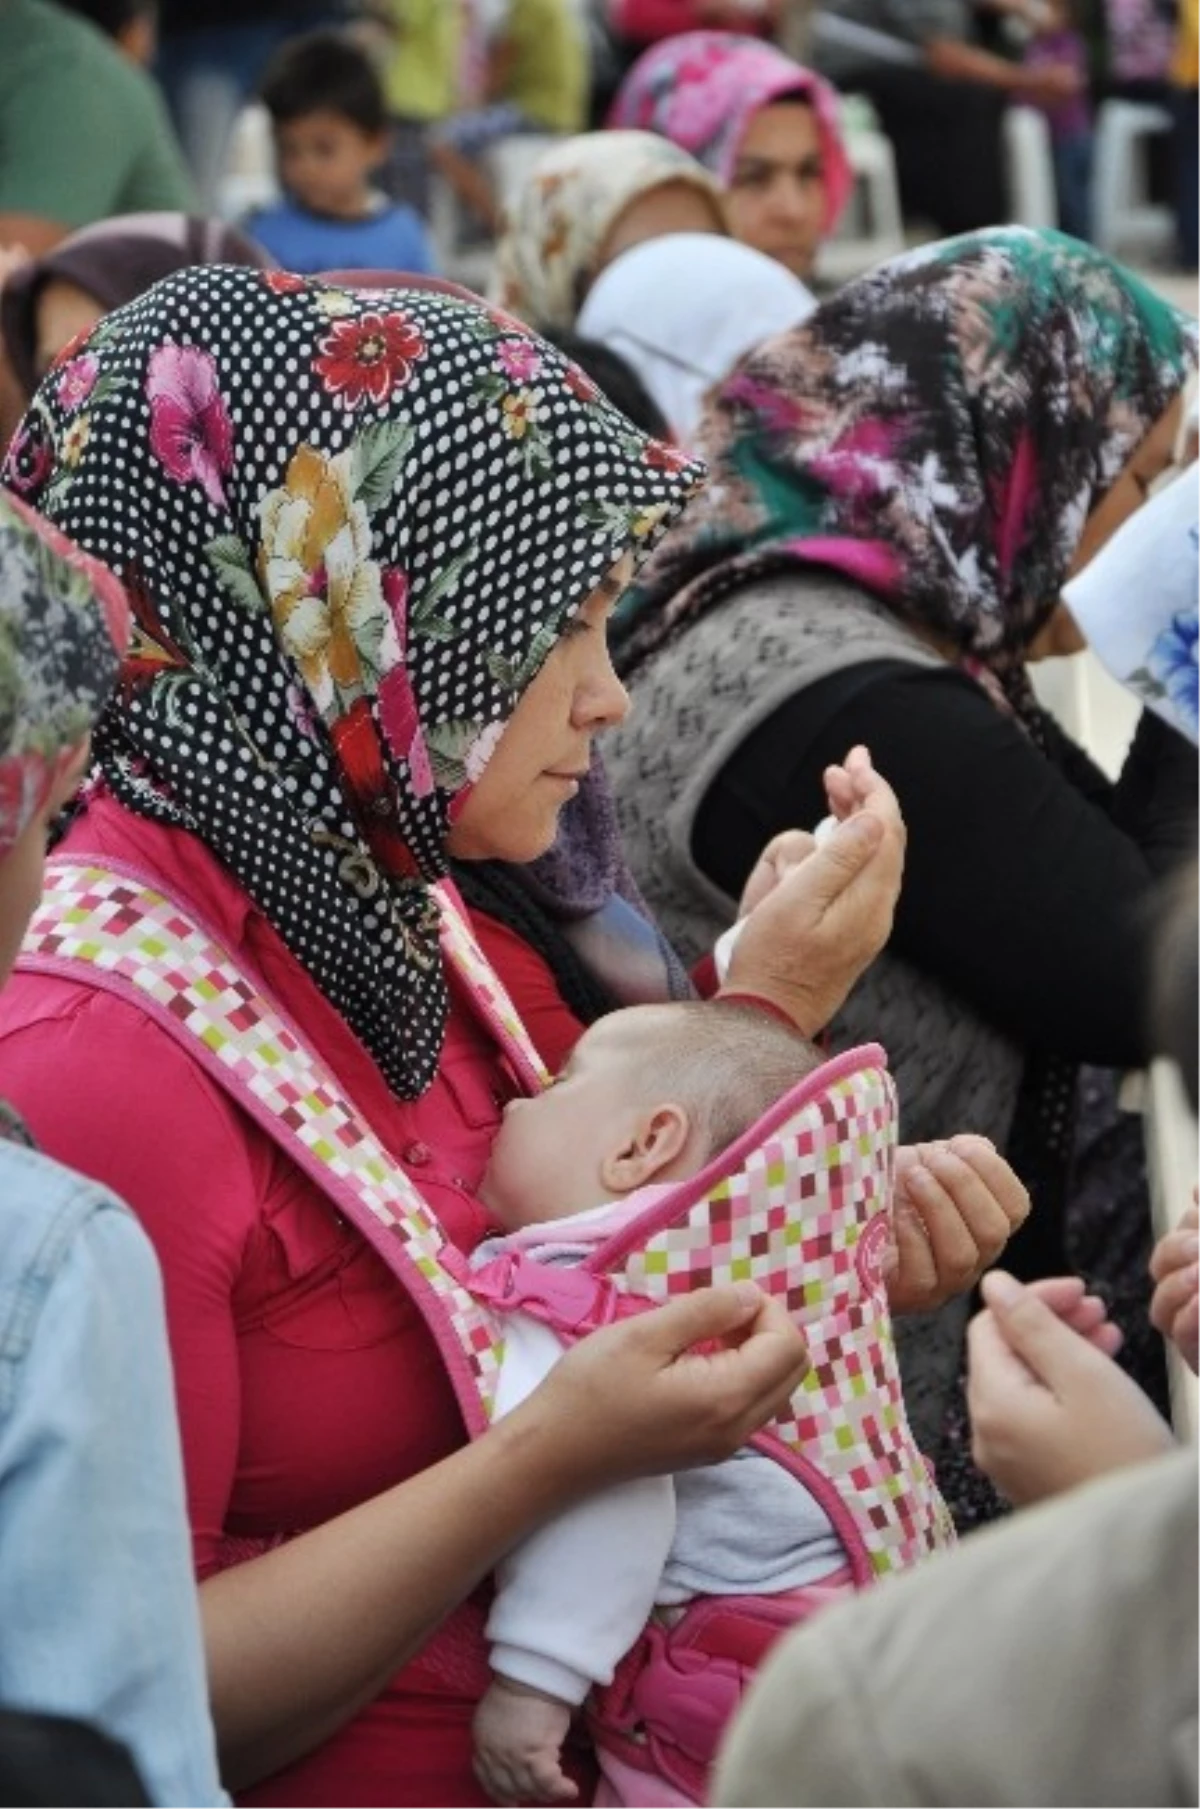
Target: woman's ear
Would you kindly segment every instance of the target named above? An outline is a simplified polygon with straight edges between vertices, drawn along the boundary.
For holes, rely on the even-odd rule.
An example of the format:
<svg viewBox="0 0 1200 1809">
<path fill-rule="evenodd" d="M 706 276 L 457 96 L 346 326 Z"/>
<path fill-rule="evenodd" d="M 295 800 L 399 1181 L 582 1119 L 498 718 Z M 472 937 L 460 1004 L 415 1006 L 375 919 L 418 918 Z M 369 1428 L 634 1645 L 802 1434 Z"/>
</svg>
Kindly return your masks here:
<svg viewBox="0 0 1200 1809">
<path fill-rule="evenodd" d="M 689 1143 L 692 1127 L 688 1112 L 678 1104 L 666 1103 L 657 1106 L 637 1124 L 633 1132 L 618 1149 L 605 1157 L 601 1164 L 600 1175 L 603 1186 L 615 1196 L 627 1194 L 659 1177 L 683 1154 Z"/>
</svg>

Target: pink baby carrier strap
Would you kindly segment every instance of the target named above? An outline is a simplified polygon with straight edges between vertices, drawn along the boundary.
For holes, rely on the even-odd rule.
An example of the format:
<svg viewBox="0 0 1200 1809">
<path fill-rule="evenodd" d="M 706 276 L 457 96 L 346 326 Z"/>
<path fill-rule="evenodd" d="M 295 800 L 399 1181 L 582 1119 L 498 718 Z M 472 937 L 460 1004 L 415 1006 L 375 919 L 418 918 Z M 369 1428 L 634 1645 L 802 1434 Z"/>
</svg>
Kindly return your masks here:
<svg viewBox="0 0 1200 1809">
<path fill-rule="evenodd" d="M 597 1694 L 589 1719 L 609 1787 L 609 1800 L 640 1804 L 647 1795 L 647 1780 L 664 1780 L 672 1794 L 657 1791 L 655 1802 L 705 1803 L 709 1772 L 724 1733 L 764 1658 L 781 1637 L 855 1587 L 850 1567 L 844 1567 L 818 1583 L 776 1595 L 697 1599 L 672 1627 L 655 1620 L 617 1668 L 612 1684 Z"/>
<path fill-rule="evenodd" d="M 263 994 L 195 915 L 164 893 L 158 881 L 126 863 L 55 857 L 47 862 L 44 891 L 17 965 L 23 971 L 60 975 L 133 1002 L 179 1044 L 365 1237 L 415 1302 L 442 1356 L 470 1435 L 484 1431 L 494 1404 L 501 1345 L 495 1320 L 441 1263 L 450 1247 L 417 1188 L 346 1099 L 282 1008 Z M 443 954 L 466 981 L 472 1002 L 523 1082 L 531 1088 L 545 1081 L 545 1070 L 507 994 L 478 947 L 452 885 L 437 887 Z M 472 1596 L 449 1614 L 410 1667 L 470 1698 L 486 1690 L 485 1608 Z M 223 1566 L 253 1558 L 292 1535 L 271 1540 L 223 1542 Z"/>
</svg>

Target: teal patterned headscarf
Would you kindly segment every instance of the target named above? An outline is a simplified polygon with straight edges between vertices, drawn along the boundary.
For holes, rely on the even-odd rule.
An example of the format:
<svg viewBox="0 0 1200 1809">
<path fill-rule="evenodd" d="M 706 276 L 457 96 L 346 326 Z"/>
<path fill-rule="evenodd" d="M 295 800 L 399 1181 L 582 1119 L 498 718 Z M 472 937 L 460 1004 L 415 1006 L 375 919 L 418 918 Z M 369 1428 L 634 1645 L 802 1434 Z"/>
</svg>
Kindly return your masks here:
<svg viewBox="0 0 1200 1809">
<path fill-rule="evenodd" d="M 62 763 L 90 733 L 116 676 L 119 659 L 128 639 L 129 619 L 125 597 L 114 576 L 8 492 L 0 489 L 0 886 L 4 883 L 3 861 L 44 805 Z M 26 1126 L 10 1105 L 0 1098 L 0 1142 L 32 1143 Z"/>
<path fill-rule="evenodd" d="M 92 729 L 116 677 L 120 655 L 128 639 L 129 619 L 124 593 L 114 576 L 8 492 L 0 490 L 0 863 L 45 802 L 61 760 L 76 749 Z"/>
<path fill-rule="evenodd" d="M 962 236 L 899 258 L 847 286 L 800 326 L 751 352 L 712 398 L 700 433 L 700 451 L 710 464 L 712 484 L 646 567 L 617 624 L 617 662 L 625 672 L 737 586 L 788 566 L 826 566 L 859 582 L 901 617 L 951 649 L 997 701 L 1028 711 L 1024 651 L 1055 608 L 1086 518 L 1197 365 L 1196 325 L 1105 256 L 1056 232 L 1009 228 Z"/>
</svg>

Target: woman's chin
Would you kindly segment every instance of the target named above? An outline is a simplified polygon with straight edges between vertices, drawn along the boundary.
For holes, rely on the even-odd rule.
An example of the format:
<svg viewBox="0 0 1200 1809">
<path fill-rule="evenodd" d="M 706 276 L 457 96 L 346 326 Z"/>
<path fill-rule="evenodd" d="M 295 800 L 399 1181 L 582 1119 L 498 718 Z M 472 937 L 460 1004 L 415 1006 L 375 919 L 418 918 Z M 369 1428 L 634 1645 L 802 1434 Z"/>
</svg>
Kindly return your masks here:
<svg viewBox="0 0 1200 1809">
<path fill-rule="evenodd" d="M 561 805 L 551 815 L 536 823 L 501 823 L 491 834 L 457 838 L 452 830 L 446 846 L 452 857 L 467 860 L 493 860 L 518 865 L 530 864 L 549 851 L 557 838 Z"/>
</svg>

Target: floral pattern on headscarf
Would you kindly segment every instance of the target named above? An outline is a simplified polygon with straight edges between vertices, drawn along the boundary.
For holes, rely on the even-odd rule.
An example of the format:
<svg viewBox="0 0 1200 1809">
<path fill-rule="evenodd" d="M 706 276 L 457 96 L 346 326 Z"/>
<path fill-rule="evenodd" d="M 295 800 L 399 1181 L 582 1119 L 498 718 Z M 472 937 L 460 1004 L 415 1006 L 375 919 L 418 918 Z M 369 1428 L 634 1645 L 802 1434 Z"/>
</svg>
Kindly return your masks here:
<svg viewBox="0 0 1200 1809">
<path fill-rule="evenodd" d="M 116 676 L 119 659 L 128 639 L 128 606 L 117 579 L 11 494 L 0 491 L 0 863 L 45 802 L 61 759 L 76 749 L 90 732 Z"/>
<path fill-rule="evenodd" d="M 832 232 L 853 189 L 853 177 L 842 138 L 837 94 L 821 77 L 760 39 L 727 32 L 702 30 L 669 36 L 643 53 L 623 80 L 609 115 L 608 126 L 655 132 L 689 152 L 727 188 L 731 183 L 743 137 L 753 117 L 764 107 L 784 99 L 803 99 L 815 113 L 823 162 L 826 203 L 824 233 Z"/>
<path fill-rule="evenodd" d="M 714 228 L 724 230 L 724 205 L 716 181 L 685 151 L 648 131 L 588 133 L 558 143 L 542 158 L 508 211 L 496 258 L 494 284 L 499 305 L 535 327 L 554 332 L 571 330 L 597 267 L 597 261 L 611 229 L 631 202 L 667 184 L 684 183 L 696 189 L 711 205 Z"/>
<path fill-rule="evenodd" d="M 516 705 L 565 625 L 628 547 L 641 559 L 701 480 L 700 466 L 664 469 L 652 444 L 596 393 L 583 400 L 567 360 L 479 302 L 423 288 L 358 290 L 228 269 L 202 269 L 175 276 L 102 323 L 73 354 L 95 360 L 98 375 L 81 411 L 49 376 L 27 416 L 7 473 L 126 581 L 137 624 L 116 697 L 97 729 L 96 750 L 109 786 L 129 809 L 197 834 L 237 879 L 374 1057 L 395 1093 L 416 1097 L 435 1074 L 447 1008 L 430 883 L 446 873 L 445 836 Z"/>
<path fill-rule="evenodd" d="M 618 613 L 617 662 L 625 672 L 743 582 L 800 564 L 830 567 L 855 580 L 956 657 L 997 703 L 1033 720 L 1024 653 L 1056 606 L 1085 520 L 1197 365 L 1196 325 L 1098 252 L 1054 232 L 1009 228 L 961 237 L 905 256 L 850 284 L 799 327 L 751 352 L 712 397 L 697 443 L 713 470 L 711 488 L 655 557 Z"/>
</svg>

